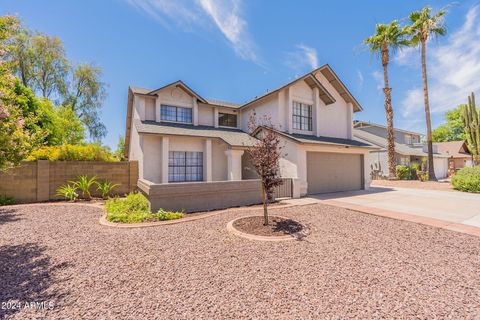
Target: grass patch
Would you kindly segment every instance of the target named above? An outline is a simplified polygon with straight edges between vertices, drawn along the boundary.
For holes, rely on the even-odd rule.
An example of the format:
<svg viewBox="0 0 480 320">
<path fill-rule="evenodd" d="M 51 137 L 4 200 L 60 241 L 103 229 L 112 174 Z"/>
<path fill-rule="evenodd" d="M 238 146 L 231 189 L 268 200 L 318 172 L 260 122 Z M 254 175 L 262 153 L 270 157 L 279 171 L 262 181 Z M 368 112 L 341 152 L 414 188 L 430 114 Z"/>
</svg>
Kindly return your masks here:
<svg viewBox="0 0 480 320">
<path fill-rule="evenodd" d="M 176 212 L 166 211 L 162 209 L 155 213 L 152 213 L 149 208 L 149 204 L 147 199 L 142 193 L 129 193 L 126 198 L 115 198 L 107 200 L 105 205 L 106 209 L 106 220 L 111 222 L 124 223 L 134 223 L 156 221 L 162 221 L 182 218 L 184 214 L 180 212 Z"/>
</svg>

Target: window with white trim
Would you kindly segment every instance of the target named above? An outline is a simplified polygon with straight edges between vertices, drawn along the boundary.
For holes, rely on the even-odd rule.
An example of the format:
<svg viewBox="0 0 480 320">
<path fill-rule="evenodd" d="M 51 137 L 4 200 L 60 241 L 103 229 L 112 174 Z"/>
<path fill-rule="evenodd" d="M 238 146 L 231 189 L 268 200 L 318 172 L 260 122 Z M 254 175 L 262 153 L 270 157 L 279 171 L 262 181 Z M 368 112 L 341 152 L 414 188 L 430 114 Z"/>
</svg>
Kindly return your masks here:
<svg viewBox="0 0 480 320">
<path fill-rule="evenodd" d="M 292 115 L 293 119 L 293 129 L 307 131 L 312 131 L 312 105 L 310 105 L 293 101 L 293 110 Z"/>
<path fill-rule="evenodd" d="M 195 152 L 173 151 L 169 151 L 168 176 L 168 182 L 180 182 L 199 181 L 203 181 L 203 152 Z"/>
<path fill-rule="evenodd" d="M 192 108 L 181 107 L 166 105 L 161 105 L 161 120 L 164 121 L 169 121 L 185 123 L 192 123 Z"/>
</svg>

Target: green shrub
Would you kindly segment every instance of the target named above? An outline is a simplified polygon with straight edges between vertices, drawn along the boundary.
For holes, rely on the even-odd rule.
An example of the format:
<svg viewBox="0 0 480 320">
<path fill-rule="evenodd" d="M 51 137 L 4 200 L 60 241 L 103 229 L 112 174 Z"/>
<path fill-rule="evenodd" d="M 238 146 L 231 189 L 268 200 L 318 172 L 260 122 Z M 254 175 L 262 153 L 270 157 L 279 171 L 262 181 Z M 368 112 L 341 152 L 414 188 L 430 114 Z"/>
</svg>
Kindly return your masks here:
<svg viewBox="0 0 480 320">
<path fill-rule="evenodd" d="M 181 212 L 171 212 L 161 209 L 155 214 L 154 214 L 158 219 L 162 221 L 167 220 L 179 219 L 183 217 L 185 215 Z"/>
<path fill-rule="evenodd" d="M 104 181 L 96 182 L 97 186 L 97 191 L 100 191 L 103 199 L 107 199 L 109 196 L 111 191 L 118 186 L 120 185 L 118 184 L 113 184 L 112 182 L 105 180 Z"/>
<path fill-rule="evenodd" d="M 452 179 L 452 184 L 455 189 L 466 192 L 480 193 L 480 167 L 466 167 L 468 168 L 463 168 L 458 171 Z"/>
<path fill-rule="evenodd" d="M 57 191 L 57 195 L 60 196 L 61 196 L 70 201 L 76 201 L 78 197 L 77 188 L 78 187 L 74 186 L 67 184 L 69 185 L 64 185 L 58 188 Z"/>
<path fill-rule="evenodd" d="M 108 162 L 118 161 L 112 153 L 107 148 L 97 144 L 75 145 L 68 145 L 56 146 L 44 146 L 32 151 L 27 160 L 32 161 L 39 160 L 62 161 L 110 161 Z"/>
<path fill-rule="evenodd" d="M 96 182 L 96 176 L 90 178 L 86 175 L 82 176 L 78 176 L 76 181 L 69 181 L 74 186 L 82 191 L 82 195 L 83 199 L 88 200 L 92 199 L 91 198 L 90 189 Z"/>
<path fill-rule="evenodd" d="M 396 168 L 396 174 L 398 179 L 403 180 L 410 180 L 410 169 L 408 166 L 402 165 L 397 165 Z"/>
<path fill-rule="evenodd" d="M 142 193 L 129 193 L 126 198 L 115 198 L 107 200 L 105 205 L 107 214 L 106 219 L 111 222 L 128 223 L 135 223 L 149 221 L 159 221 L 183 218 L 183 213 L 177 212 L 171 212 L 160 210 L 156 213 L 151 213 L 148 200 Z"/>
<path fill-rule="evenodd" d="M 15 199 L 12 197 L 5 195 L 0 195 L 0 206 L 11 205 L 15 204 Z"/>
</svg>

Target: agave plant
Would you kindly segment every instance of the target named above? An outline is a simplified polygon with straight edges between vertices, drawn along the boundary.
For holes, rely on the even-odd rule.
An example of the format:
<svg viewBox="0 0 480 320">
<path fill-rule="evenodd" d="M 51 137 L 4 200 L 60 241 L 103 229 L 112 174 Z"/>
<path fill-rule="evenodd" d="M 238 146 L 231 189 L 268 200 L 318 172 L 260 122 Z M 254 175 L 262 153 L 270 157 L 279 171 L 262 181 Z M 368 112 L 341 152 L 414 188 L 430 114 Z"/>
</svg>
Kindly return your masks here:
<svg viewBox="0 0 480 320">
<path fill-rule="evenodd" d="M 76 181 L 68 181 L 71 183 L 82 192 L 82 198 L 86 200 L 90 200 L 91 198 L 90 189 L 96 182 L 96 176 L 94 176 L 90 178 L 86 175 L 82 176 L 78 176 Z"/>
<path fill-rule="evenodd" d="M 119 186 L 119 184 L 113 184 L 112 182 L 105 180 L 106 181 L 96 182 L 97 187 L 97 191 L 100 191 L 103 199 L 107 199 L 110 193 L 115 187 Z"/>
<path fill-rule="evenodd" d="M 76 187 L 69 184 L 62 186 L 57 189 L 57 195 L 60 196 L 61 196 L 70 201 L 76 201 L 77 197 L 78 199 L 77 187 Z"/>
</svg>

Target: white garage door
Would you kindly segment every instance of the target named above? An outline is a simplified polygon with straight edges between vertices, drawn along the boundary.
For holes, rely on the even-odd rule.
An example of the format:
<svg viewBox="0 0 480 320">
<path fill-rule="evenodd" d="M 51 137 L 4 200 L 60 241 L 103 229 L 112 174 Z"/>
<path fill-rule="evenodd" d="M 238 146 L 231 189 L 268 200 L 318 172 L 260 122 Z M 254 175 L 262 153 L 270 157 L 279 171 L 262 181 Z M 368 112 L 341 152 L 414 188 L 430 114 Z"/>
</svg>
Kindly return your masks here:
<svg viewBox="0 0 480 320">
<path fill-rule="evenodd" d="M 310 194 L 357 190 L 363 189 L 363 156 L 359 154 L 345 154 L 335 153 L 313 152 L 307 152 L 307 171 L 308 193 Z"/>
<path fill-rule="evenodd" d="M 443 179 L 447 177 L 448 173 L 448 159 L 446 158 L 439 158 L 435 157 L 434 160 L 434 167 L 435 175 L 437 179 Z"/>
</svg>

